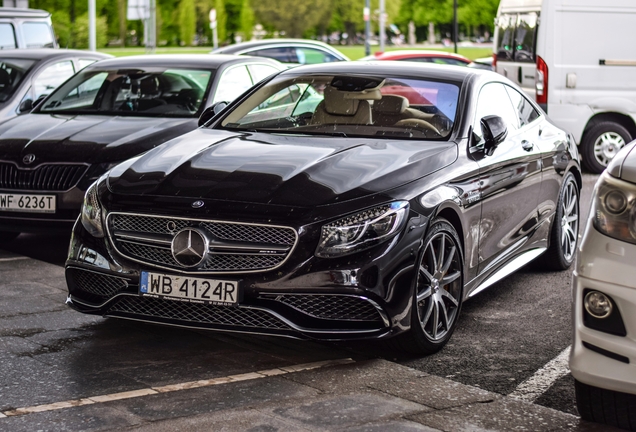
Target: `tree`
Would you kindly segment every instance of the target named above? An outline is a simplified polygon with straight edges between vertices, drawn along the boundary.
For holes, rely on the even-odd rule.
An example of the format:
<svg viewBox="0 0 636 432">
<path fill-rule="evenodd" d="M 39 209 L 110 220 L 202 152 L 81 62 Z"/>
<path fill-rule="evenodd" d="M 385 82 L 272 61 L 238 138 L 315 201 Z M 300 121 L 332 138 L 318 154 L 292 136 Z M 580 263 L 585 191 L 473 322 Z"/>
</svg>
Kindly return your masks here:
<svg viewBox="0 0 636 432">
<path fill-rule="evenodd" d="M 325 11 L 329 10 L 330 0 L 316 0 L 312 1 L 304 0 L 279 0 L 275 1 L 263 1 L 259 2 L 253 6 L 255 15 L 259 22 L 270 28 L 285 32 L 285 34 L 291 37 L 302 37 L 305 32 L 318 24 L 324 16 Z"/>
<path fill-rule="evenodd" d="M 188 45 L 192 45 L 196 31 L 196 24 L 195 5 L 194 0 L 181 0 L 179 4 L 179 15 L 178 22 L 180 27 L 179 32 L 179 36 L 182 44 Z"/>
<path fill-rule="evenodd" d="M 252 37 L 252 33 L 254 25 L 254 12 L 250 4 L 250 0 L 243 0 L 241 8 L 240 17 L 240 30 L 243 35 L 245 41 L 249 41 Z"/>
<path fill-rule="evenodd" d="M 217 24 L 217 32 L 219 43 L 224 42 L 227 38 L 227 15 L 225 7 L 225 3 L 224 0 L 215 0 L 215 4 Z"/>
</svg>

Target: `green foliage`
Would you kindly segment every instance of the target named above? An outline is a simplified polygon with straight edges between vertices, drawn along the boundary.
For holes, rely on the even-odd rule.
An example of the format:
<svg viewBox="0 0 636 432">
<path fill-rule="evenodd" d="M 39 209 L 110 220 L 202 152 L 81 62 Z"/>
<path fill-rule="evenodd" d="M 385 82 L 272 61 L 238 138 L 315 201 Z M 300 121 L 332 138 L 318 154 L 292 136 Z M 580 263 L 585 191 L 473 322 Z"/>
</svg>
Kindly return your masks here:
<svg viewBox="0 0 636 432">
<path fill-rule="evenodd" d="M 291 37 L 302 37 L 306 31 L 324 21 L 329 10 L 330 0 L 278 0 L 274 1 L 262 1 L 253 5 L 255 14 L 257 20 L 268 28 L 284 31 L 286 36 Z"/>
<path fill-rule="evenodd" d="M 251 39 L 254 26 L 255 20 L 254 12 L 250 4 L 250 0 L 243 0 L 241 7 L 240 18 L 240 30 L 242 34 L 245 41 L 249 41 Z"/>
<path fill-rule="evenodd" d="M 227 36 L 227 15 L 225 7 L 225 0 L 215 0 L 215 5 L 217 20 L 217 31 L 219 43 L 220 44 L 226 40 Z"/>
<path fill-rule="evenodd" d="M 179 33 L 179 37 L 182 44 L 189 46 L 193 44 L 196 29 L 196 25 L 195 4 L 194 0 L 180 0 L 178 12 Z"/>
</svg>

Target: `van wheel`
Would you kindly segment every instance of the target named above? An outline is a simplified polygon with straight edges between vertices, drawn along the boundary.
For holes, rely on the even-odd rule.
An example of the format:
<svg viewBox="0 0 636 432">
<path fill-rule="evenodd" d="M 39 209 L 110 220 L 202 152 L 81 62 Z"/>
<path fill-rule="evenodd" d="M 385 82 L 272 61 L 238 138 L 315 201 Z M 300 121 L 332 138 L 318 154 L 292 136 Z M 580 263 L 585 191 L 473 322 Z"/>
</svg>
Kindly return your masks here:
<svg viewBox="0 0 636 432">
<path fill-rule="evenodd" d="M 583 420 L 601 423 L 628 430 L 636 431 L 636 395 L 627 394 L 599 388 L 576 381 L 575 382 L 575 388 L 577 409 L 580 415 Z"/>
<path fill-rule="evenodd" d="M 612 122 L 601 122 L 591 128 L 585 135 L 581 144 L 581 151 L 583 158 L 583 164 L 591 173 L 600 173 L 608 166 L 610 162 L 622 147 L 632 139 L 630 132 L 625 128 L 619 124 Z"/>
</svg>

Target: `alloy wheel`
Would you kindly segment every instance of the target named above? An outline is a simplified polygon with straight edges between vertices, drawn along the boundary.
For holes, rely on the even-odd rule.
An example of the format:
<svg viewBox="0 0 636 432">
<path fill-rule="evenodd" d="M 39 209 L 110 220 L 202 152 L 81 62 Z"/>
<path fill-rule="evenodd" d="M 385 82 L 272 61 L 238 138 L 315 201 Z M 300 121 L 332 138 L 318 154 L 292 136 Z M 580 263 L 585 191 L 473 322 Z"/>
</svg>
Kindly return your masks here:
<svg viewBox="0 0 636 432">
<path fill-rule="evenodd" d="M 625 144 L 625 141 L 621 135 L 615 132 L 610 131 L 602 134 L 597 138 L 594 144 L 594 155 L 596 159 L 602 166 L 606 167 L 613 158 Z"/>
<path fill-rule="evenodd" d="M 421 327 L 428 339 L 432 341 L 440 341 L 453 329 L 458 313 L 461 300 L 462 284 L 459 250 L 452 236 L 442 231 L 431 237 L 425 248 L 419 270 L 417 285 L 417 311 Z"/>
<path fill-rule="evenodd" d="M 574 181 L 569 181 L 566 186 L 563 192 L 561 225 L 561 245 L 564 258 L 568 261 L 572 260 L 576 251 L 577 240 L 579 219 L 578 208 L 578 198 L 577 189 Z"/>
</svg>

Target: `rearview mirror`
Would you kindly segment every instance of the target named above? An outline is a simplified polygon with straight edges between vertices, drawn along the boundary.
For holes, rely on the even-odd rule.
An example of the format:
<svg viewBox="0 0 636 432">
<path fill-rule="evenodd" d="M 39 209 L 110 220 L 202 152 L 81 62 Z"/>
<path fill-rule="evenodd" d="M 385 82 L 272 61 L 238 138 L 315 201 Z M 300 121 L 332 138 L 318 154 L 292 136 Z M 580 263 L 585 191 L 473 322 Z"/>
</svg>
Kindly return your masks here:
<svg viewBox="0 0 636 432">
<path fill-rule="evenodd" d="M 225 101 L 220 101 L 215 103 L 209 107 L 205 109 L 199 118 L 198 123 L 199 128 L 204 125 L 215 116 L 225 109 L 229 103 Z"/>
<path fill-rule="evenodd" d="M 492 155 L 497 146 L 506 138 L 508 132 L 505 121 L 501 117 L 494 115 L 482 117 L 480 122 L 482 131 L 484 136 L 484 153 L 489 156 Z"/>
</svg>

